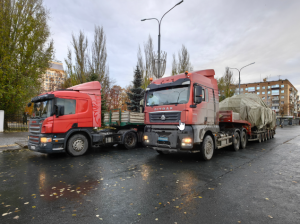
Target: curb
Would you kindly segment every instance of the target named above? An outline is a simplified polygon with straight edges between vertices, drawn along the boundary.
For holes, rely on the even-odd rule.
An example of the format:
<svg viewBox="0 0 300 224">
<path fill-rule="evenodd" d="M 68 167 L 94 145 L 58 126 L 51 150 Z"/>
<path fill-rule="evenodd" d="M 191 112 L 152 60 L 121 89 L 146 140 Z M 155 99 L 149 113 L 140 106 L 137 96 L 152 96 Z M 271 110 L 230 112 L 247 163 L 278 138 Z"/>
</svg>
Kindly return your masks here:
<svg viewBox="0 0 300 224">
<path fill-rule="evenodd" d="M 9 145 L 4 145 L 0 146 L 0 153 L 4 152 L 5 151 L 9 151 L 7 150 L 11 151 L 21 149 L 20 145 L 16 144 L 13 144 Z"/>
</svg>

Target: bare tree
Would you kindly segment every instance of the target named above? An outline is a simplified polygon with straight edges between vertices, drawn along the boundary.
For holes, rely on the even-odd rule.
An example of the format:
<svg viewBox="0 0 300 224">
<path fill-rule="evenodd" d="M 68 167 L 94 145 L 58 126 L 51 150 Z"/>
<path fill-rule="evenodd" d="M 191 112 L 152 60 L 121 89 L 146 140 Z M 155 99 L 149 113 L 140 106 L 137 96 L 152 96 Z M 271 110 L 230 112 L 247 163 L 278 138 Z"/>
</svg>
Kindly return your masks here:
<svg viewBox="0 0 300 224">
<path fill-rule="evenodd" d="M 235 87 L 236 85 L 235 80 L 234 80 L 232 71 L 227 67 L 225 68 L 225 72 L 223 76 L 217 79 L 218 87 L 220 96 L 219 99 L 220 102 L 225 99 L 234 95 L 235 91 Z"/>
<path fill-rule="evenodd" d="M 285 114 L 285 110 L 286 112 L 288 107 L 288 104 L 285 103 L 285 104 L 280 105 L 279 109 L 279 113 L 281 116 L 282 118 Z"/>
<path fill-rule="evenodd" d="M 186 47 L 183 44 L 181 50 L 179 50 L 178 55 L 178 60 L 177 62 L 175 54 L 173 54 L 172 70 L 171 75 L 173 75 L 183 73 L 186 71 L 193 71 L 193 68 L 190 62 L 190 57 Z"/>
</svg>

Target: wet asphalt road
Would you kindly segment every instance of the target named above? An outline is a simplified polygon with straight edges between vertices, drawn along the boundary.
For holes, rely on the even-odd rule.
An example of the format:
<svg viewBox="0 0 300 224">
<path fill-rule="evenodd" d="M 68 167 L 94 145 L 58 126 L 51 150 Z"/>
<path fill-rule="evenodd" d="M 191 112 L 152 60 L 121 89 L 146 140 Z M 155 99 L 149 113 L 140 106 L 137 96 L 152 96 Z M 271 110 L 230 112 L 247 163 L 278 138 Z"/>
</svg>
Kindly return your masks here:
<svg viewBox="0 0 300 224">
<path fill-rule="evenodd" d="M 249 143 L 246 149 L 234 152 L 229 148 L 224 148 L 216 151 L 212 160 L 207 162 L 201 161 L 196 154 L 177 154 L 159 155 L 154 151 L 144 148 L 129 150 L 117 147 L 93 150 L 83 157 L 71 157 L 64 155 L 48 155 L 27 151 L 0 153 L 0 223 L 137 223 L 270 223 L 300 223 L 300 126 L 278 128 L 275 138 L 261 143 Z"/>
</svg>

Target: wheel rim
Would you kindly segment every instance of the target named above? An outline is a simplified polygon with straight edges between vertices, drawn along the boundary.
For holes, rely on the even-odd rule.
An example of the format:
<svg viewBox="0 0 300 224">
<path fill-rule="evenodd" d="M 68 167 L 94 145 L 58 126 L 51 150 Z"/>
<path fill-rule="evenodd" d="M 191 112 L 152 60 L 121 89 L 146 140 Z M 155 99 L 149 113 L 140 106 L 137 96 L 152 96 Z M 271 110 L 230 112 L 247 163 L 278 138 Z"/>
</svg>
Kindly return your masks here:
<svg viewBox="0 0 300 224">
<path fill-rule="evenodd" d="M 246 141 L 246 136 L 244 132 L 242 135 L 242 144 L 244 145 Z"/>
<path fill-rule="evenodd" d="M 74 141 L 72 145 L 73 149 L 77 152 L 79 152 L 83 150 L 84 148 L 84 141 L 82 139 L 78 139 Z"/>
<path fill-rule="evenodd" d="M 213 147 L 211 143 L 212 142 L 207 142 L 205 145 L 205 154 L 206 158 L 210 159 L 212 157 L 213 151 Z"/>
<path fill-rule="evenodd" d="M 134 137 L 132 133 L 128 133 L 125 138 L 125 143 L 130 146 L 134 144 Z"/>
<path fill-rule="evenodd" d="M 237 149 L 239 149 L 239 144 L 240 144 L 239 140 L 239 136 L 235 135 L 234 139 L 234 143 Z"/>
</svg>

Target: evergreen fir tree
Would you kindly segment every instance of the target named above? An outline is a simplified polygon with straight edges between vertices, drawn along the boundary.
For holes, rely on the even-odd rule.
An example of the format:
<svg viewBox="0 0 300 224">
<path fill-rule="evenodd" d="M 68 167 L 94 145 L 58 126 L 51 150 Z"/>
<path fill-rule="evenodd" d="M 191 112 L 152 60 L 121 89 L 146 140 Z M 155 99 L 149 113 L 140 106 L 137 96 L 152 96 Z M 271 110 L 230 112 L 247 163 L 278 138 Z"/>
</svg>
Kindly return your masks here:
<svg viewBox="0 0 300 224">
<path fill-rule="evenodd" d="M 130 102 L 126 102 L 126 103 L 128 106 L 128 110 L 139 112 L 140 106 L 140 102 L 144 97 L 144 90 L 141 88 L 143 81 L 142 75 L 140 71 L 138 65 L 134 73 L 133 88 L 129 90 L 132 91 L 127 93 L 127 94 L 129 98 Z"/>
</svg>

